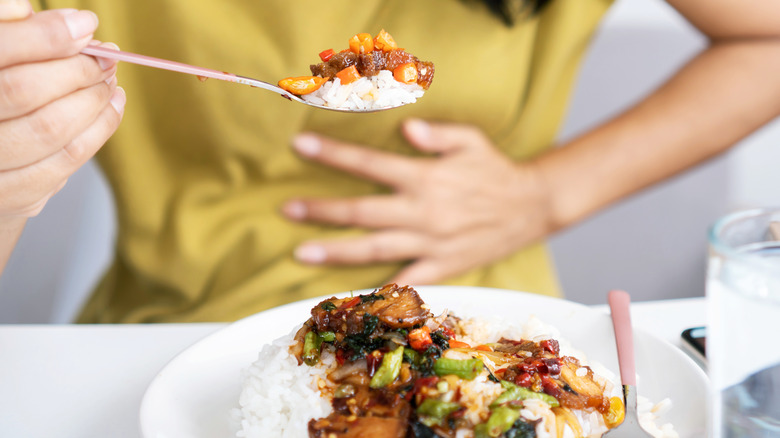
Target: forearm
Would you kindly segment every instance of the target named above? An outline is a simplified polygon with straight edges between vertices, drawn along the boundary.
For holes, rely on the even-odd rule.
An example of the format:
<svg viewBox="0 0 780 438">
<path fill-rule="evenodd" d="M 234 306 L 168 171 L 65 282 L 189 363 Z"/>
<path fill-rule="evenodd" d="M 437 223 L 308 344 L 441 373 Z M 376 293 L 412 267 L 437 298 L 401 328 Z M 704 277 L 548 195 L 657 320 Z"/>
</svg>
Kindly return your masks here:
<svg viewBox="0 0 780 438">
<path fill-rule="evenodd" d="M 2 275 L 12 252 L 24 228 L 27 219 L 20 217 L 7 219 L 0 220 L 0 276 Z"/>
<path fill-rule="evenodd" d="M 780 114 L 780 39 L 763 39 L 717 42 L 694 59 L 665 84 L 641 103 L 612 120 L 535 160 L 534 164 L 549 195 L 552 230 L 568 226 L 610 204 L 718 154 Z"/>
</svg>

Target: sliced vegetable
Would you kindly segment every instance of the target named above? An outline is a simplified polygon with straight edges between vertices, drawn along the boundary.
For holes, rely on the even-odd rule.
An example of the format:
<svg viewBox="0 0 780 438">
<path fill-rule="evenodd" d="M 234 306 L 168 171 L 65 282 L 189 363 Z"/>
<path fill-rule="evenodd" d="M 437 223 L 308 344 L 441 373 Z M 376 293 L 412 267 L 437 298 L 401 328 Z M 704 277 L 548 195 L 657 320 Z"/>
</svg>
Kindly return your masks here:
<svg viewBox="0 0 780 438">
<path fill-rule="evenodd" d="M 327 62 L 335 53 L 333 49 L 328 49 L 319 53 L 320 58 L 323 62 Z"/>
<path fill-rule="evenodd" d="M 348 309 L 357 306 L 361 301 L 360 297 L 356 297 L 352 297 L 350 300 L 346 301 L 339 306 L 339 309 Z"/>
<path fill-rule="evenodd" d="M 487 424 L 486 423 L 482 423 L 477 425 L 474 427 L 474 437 L 477 438 L 490 438 L 488 434 Z"/>
<path fill-rule="evenodd" d="M 513 384 L 507 381 L 501 381 L 500 383 L 505 390 L 490 406 L 492 407 L 496 407 L 508 402 L 512 401 L 530 399 L 538 399 L 543 401 L 552 407 L 556 407 L 560 405 L 558 401 L 555 397 L 544 393 L 536 392 L 530 390 Z"/>
<path fill-rule="evenodd" d="M 355 81 L 361 77 L 355 65 L 353 65 L 344 69 L 343 69 L 336 74 L 336 77 L 340 79 L 342 85 L 345 85 Z"/>
<path fill-rule="evenodd" d="M 353 52 L 357 54 L 363 54 L 368 53 L 374 50 L 374 44 L 373 39 L 371 35 L 367 33 L 359 33 L 350 38 L 349 43 L 349 49 Z"/>
<path fill-rule="evenodd" d="M 382 29 L 373 40 L 375 50 L 380 50 L 386 52 L 397 49 L 398 48 L 397 44 L 392 36 L 383 29 Z"/>
<path fill-rule="evenodd" d="M 419 353 L 418 353 L 412 349 L 408 348 L 405 348 L 403 352 L 403 360 L 413 365 L 418 365 L 420 362 L 420 357 Z"/>
<path fill-rule="evenodd" d="M 611 397 L 609 400 L 609 409 L 607 413 L 603 416 L 606 424 L 609 429 L 613 428 L 617 426 L 623 422 L 625 415 L 625 407 L 622 399 L 618 397 Z"/>
<path fill-rule="evenodd" d="M 292 77 L 283 79 L 278 82 L 279 87 L 293 94 L 300 95 L 310 94 L 320 88 L 329 78 L 324 78 L 316 76 L 303 76 L 301 77 Z"/>
<path fill-rule="evenodd" d="M 445 358 L 439 358 L 434 364 L 434 373 L 439 376 L 448 375 L 454 375 L 462 379 L 468 380 L 472 380 L 479 375 L 483 367 L 483 362 L 479 359 L 474 359 L 460 360 Z"/>
<path fill-rule="evenodd" d="M 415 350 L 421 351 L 426 349 L 429 346 L 433 344 L 433 341 L 430 334 L 430 330 L 426 325 L 417 329 L 415 329 L 409 332 L 408 339 L 409 345 Z"/>
<path fill-rule="evenodd" d="M 510 429 L 520 416 L 519 410 L 514 409 L 502 406 L 493 409 L 489 418 L 486 424 L 486 431 L 488 436 L 492 438 L 498 437 Z"/>
<path fill-rule="evenodd" d="M 336 338 L 335 333 L 330 331 L 325 331 L 327 332 L 322 332 L 318 333 L 319 336 L 322 342 L 333 342 Z"/>
<path fill-rule="evenodd" d="M 304 345 L 302 357 L 304 361 L 307 365 L 312 366 L 319 362 L 321 350 L 321 344 L 324 342 L 333 342 L 335 339 L 335 333 L 330 331 L 326 332 L 317 333 L 314 331 L 308 331 L 304 338 Z"/>
<path fill-rule="evenodd" d="M 460 409 L 461 405 L 454 402 L 446 402 L 431 398 L 427 398 L 418 407 L 416 411 L 418 415 L 428 417 L 435 420 L 438 422 L 444 419 L 448 415 Z"/>
<path fill-rule="evenodd" d="M 470 345 L 464 342 L 458 341 L 450 338 L 449 343 L 450 348 L 470 348 Z"/>
<path fill-rule="evenodd" d="M 410 84 L 415 83 L 418 78 L 418 72 L 415 63 L 409 62 L 410 63 L 405 63 L 398 66 L 393 70 L 393 75 L 396 80 L 403 83 Z"/>
<path fill-rule="evenodd" d="M 303 359 L 307 365 L 312 366 L 319 362 L 320 355 L 320 351 L 322 340 L 317 333 L 313 331 L 309 331 L 305 336 L 304 340 Z"/>
<path fill-rule="evenodd" d="M 400 373 L 404 350 L 403 346 L 399 346 L 394 350 L 385 354 L 383 358 L 380 366 L 374 374 L 369 383 L 369 387 L 375 389 L 384 387 L 393 382 Z"/>
<path fill-rule="evenodd" d="M 568 409 L 563 407 L 554 407 L 552 410 L 556 418 L 555 424 L 556 422 L 557 435 L 562 437 L 565 433 L 564 427 L 568 425 L 572 433 L 573 438 L 583 438 L 583 431 L 576 416 Z"/>
</svg>

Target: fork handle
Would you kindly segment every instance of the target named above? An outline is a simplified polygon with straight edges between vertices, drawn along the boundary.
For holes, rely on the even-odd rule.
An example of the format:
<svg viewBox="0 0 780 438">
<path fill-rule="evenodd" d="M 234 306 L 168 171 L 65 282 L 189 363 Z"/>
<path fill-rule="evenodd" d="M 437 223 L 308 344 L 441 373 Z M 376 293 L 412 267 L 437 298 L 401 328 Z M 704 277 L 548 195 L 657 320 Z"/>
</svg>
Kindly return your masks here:
<svg viewBox="0 0 780 438">
<path fill-rule="evenodd" d="M 615 335 L 617 348 L 619 368 L 621 377 L 622 385 L 636 386 L 636 378 L 633 335 L 630 314 L 630 296 L 627 292 L 619 290 L 614 290 L 609 292 L 608 299 Z"/>
</svg>

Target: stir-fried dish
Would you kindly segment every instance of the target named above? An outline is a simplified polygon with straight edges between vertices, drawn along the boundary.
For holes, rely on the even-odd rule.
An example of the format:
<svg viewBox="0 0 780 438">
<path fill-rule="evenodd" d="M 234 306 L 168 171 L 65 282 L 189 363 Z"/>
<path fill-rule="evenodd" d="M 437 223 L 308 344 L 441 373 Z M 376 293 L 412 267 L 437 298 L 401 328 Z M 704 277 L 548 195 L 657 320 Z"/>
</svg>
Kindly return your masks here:
<svg viewBox="0 0 780 438">
<path fill-rule="evenodd" d="M 398 46 L 392 36 L 383 29 L 374 37 L 368 33 L 359 33 L 350 38 L 346 49 L 336 51 L 332 48 L 321 51 L 319 55 L 322 62 L 310 66 L 311 76 L 290 77 L 280 80 L 278 86 L 296 95 L 306 95 L 314 92 L 327 82 L 338 78 L 342 86 L 352 83 L 363 77 L 373 77 L 384 71 L 390 71 L 395 80 L 404 84 L 417 84 L 426 91 L 432 83 L 435 70 L 433 62 L 422 61 Z"/>
<path fill-rule="evenodd" d="M 558 342 L 554 339 L 532 340 L 502 338 L 486 344 L 470 345 L 460 339 L 469 339 L 459 318 L 451 314 L 435 316 L 413 288 L 390 284 L 372 293 L 346 298 L 332 298 L 322 301 L 311 310 L 311 317 L 296 334 L 296 341 L 291 348 L 300 366 L 316 366 L 328 357 L 336 362 L 321 389 L 331 397 L 333 412 L 324 418 L 313 418 L 307 426 L 311 438 L 352 438 L 459 437 L 463 436 L 520 438 L 536 437 L 535 426 L 538 421 L 520 414 L 543 402 L 546 410 L 554 415 L 559 437 L 566 426 L 577 436 L 583 436 L 579 421 L 574 412 L 600 415 L 609 429 L 622 422 L 624 407 L 621 398 L 606 396 L 604 380 L 596 377 L 591 369 L 574 357 L 561 356 Z"/>
</svg>

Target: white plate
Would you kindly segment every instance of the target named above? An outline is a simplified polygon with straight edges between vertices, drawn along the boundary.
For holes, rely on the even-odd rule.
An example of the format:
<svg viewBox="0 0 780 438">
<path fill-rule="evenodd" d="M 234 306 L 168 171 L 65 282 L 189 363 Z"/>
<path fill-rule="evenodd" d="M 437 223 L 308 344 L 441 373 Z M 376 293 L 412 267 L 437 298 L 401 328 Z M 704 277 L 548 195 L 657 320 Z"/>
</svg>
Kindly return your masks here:
<svg viewBox="0 0 780 438">
<path fill-rule="evenodd" d="M 286 334 L 309 317 L 311 308 L 324 298 L 317 298 L 290 304 L 259 313 L 236 322 L 194 344 L 169 362 L 151 383 L 142 401 L 140 414 L 141 430 L 144 438 L 220 438 L 233 436 L 230 419 L 230 410 L 236 407 L 241 388 L 241 371 L 253 363 L 263 345 Z M 591 361 L 598 361 L 617 374 L 616 352 L 610 316 L 573 302 L 513 291 L 482 288 L 429 286 L 416 288 L 435 314 L 448 309 L 461 316 L 496 316 L 521 322 L 532 315 L 559 329 L 562 337 L 568 339 L 573 347 L 585 353 Z M 656 402 L 669 397 L 675 407 L 662 418 L 663 422 L 671 422 L 682 437 L 704 437 L 707 378 L 700 368 L 679 349 L 661 339 L 637 330 L 635 334 L 635 344 L 639 394 Z"/>
</svg>

